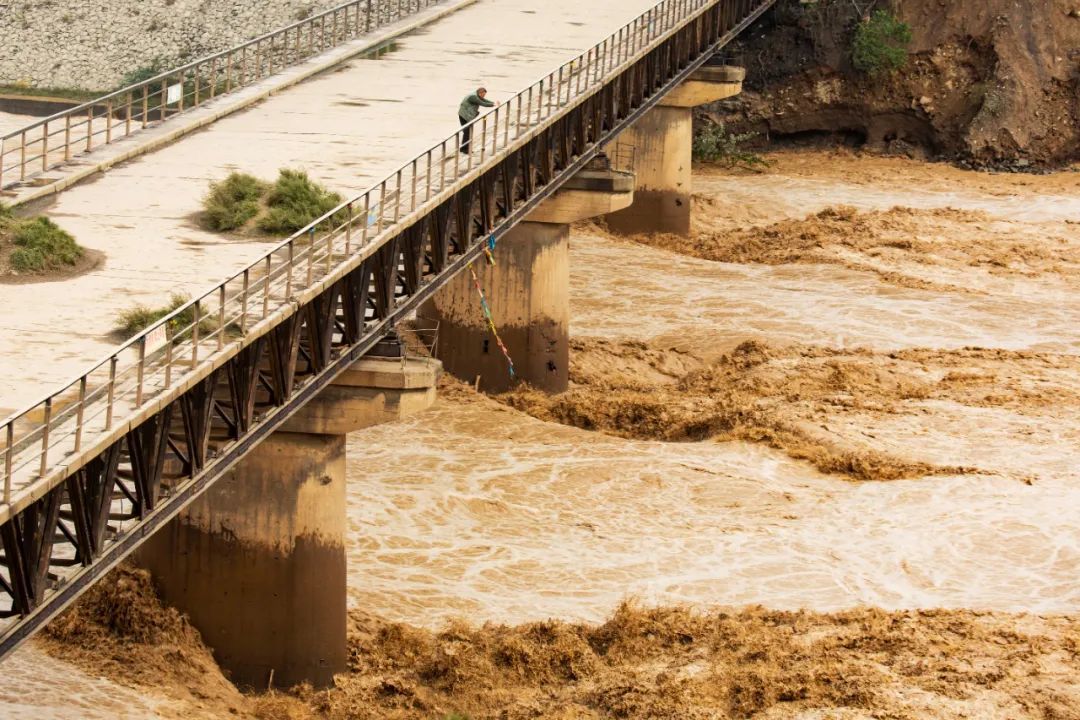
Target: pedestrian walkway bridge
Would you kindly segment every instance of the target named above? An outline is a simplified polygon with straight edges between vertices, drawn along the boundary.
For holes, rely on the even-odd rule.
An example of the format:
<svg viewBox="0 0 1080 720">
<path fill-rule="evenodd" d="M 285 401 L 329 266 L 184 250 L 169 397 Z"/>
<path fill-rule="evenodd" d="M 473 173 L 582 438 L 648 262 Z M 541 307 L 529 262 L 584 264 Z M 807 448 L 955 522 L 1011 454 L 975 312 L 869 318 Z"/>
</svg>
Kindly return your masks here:
<svg viewBox="0 0 1080 720">
<path fill-rule="evenodd" d="M 266 249 L 251 263 L 124 344 L 78 377 L 4 420 L 0 429 L 2 468 L 0 603 L 0 656 L 6 655 L 173 517 L 367 353 L 424 302 L 543 203 L 617 137 L 687 79 L 771 5 L 773 0 L 663 0 L 592 48 L 556 68 L 475 122 L 472 152 L 460 153 L 460 135 L 449 136 L 291 237 Z"/>
</svg>

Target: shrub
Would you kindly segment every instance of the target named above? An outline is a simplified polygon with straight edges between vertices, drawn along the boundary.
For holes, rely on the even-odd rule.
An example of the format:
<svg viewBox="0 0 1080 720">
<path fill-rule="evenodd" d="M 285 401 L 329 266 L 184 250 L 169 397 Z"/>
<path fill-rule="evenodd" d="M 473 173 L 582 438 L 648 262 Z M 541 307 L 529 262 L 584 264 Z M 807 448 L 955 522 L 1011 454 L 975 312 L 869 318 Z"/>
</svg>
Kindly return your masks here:
<svg viewBox="0 0 1080 720">
<path fill-rule="evenodd" d="M 341 196 L 310 180 L 305 172 L 296 170 L 282 169 L 267 199 L 268 209 L 266 213 L 258 222 L 259 229 L 270 234 L 289 235 L 303 228 L 341 203 Z M 340 213 L 332 218 L 336 222 L 343 218 Z"/>
<path fill-rule="evenodd" d="M 907 45 L 913 40 L 910 26 L 902 22 L 887 11 L 879 10 L 858 26 L 853 41 L 852 57 L 854 68 L 871 76 L 878 76 L 889 73 L 903 67 L 907 60 Z"/>
<path fill-rule="evenodd" d="M 126 337 L 132 337 L 149 327 L 190 301 L 190 296 L 182 293 L 172 293 L 168 305 L 156 308 L 151 308 L 140 304 L 122 312 L 117 316 L 118 331 Z M 186 335 L 188 328 L 194 323 L 194 304 L 169 321 L 169 330 L 174 338 Z M 200 325 L 200 331 L 208 332 L 214 328 L 210 320 L 201 320 Z"/>
<path fill-rule="evenodd" d="M 10 257 L 11 266 L 18 272 L 38 272 L 76 264 L 85 252 L 75 241 L 73 237 L 47 218 L 41 216 L 16 224 L 12 236 L 12 243 L 16 246 Z"/>
<path fill-rule="evenodd" d="M 266 184 L 251 175 L 233 172 L 221 182 L 212 183 L 209 192 L 203 201 L 202 225 L 207 229 L 215 231 L 230 231 L 241 227 L 258 215 L 260 211 L 260 201 L 268 189 Z"/>
<path fill-rule="evenodd" d="M 696 161 L 722 164 L 732 168 L 739 167 L 758 171 L 768 166 L 768 162 L 758 154 L 745 150 L 742 145 L 756 136 L 756 133 L 729 133 L 723 123 L 711 123 L 695 135 L 693 142 L 693 157 Z"/>
<path fill-rule="evenodd" d="M 119 86 L 121 88 L 143 82 L 152 78 L 166 70 L 168 63 L 163 58 L 158 58 L 145 65 L 139 67 L 125 74 Z"/>
</svg>

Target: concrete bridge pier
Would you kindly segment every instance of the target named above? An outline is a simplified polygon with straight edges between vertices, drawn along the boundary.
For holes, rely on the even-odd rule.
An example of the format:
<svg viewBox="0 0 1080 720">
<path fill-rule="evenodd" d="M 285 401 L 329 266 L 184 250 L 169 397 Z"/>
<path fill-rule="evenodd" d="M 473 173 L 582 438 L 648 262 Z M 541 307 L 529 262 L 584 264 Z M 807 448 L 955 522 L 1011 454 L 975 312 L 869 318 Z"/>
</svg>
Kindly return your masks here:
<svg viewBox="0 0 1080 720">
<path fill-rule="evenodd" d="M 633 175 L 611 170 L 605 157 L 600 157 L 575 176 L 497 243 L 494 267 L 483 258 L 473 263 L 493 316 L 494 324 L 514 363 L 516 378 L 509 374 L 507 361 L 489 330 L 472 275 L 467 270 L 453 278 L 422 307 L 420 316 L 439 322 L 437 355 L 449 372 L 471 384 L 478 379 L 481 390 L 501 393 L 521 381 L 551 393 L 563 392 L 568 386 L 569 344 L 569 223 L 603 215 L 628 206 L 633 200 Z"/>
<path fill-rule="evenodd" d="M 690 235 L 692 200 L 691 183 L 693 130 L 692 125 L 693 108 L 737 95 L 741 92 L 746 69 L 721 65 L 706 65 L 691 75 L 689 79 L 663 98 L 658 106 L 649 111 L 630 128 L 620 135 L 616 142 L 634 147 L 634 173 L 637 179 L 633 204 L 629 208 L 613 213 L 606 218 L 609 229 L 619 234 L 662 233 Z"/>
<path fill-rule="evenodd" d="M 366 358 L 359 361 L 259 445 L 236 466 L 140 548 L 135 560 L 150 570 L 164 600 L 188 615 L 234 683 L 245 688 L 289 687 L 302 682 L 325 688 L 346 668 L 346 434 L 365 427 L 402 418 L 431 405 L 440 368 L 438 361 L 396 358 Z"/>
</svg>

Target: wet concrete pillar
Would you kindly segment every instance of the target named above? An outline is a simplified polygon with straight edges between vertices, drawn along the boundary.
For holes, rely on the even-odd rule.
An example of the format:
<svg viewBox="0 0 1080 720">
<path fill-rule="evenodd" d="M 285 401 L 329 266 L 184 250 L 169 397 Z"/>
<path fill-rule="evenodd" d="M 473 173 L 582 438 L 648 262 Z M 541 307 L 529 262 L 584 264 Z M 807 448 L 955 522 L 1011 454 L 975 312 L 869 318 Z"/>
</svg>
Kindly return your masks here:
<svg viewBox="0 0 1080 720">
<path fill-rule="evenodd" d="M 140 548 L 135 560 L 150 570 L 164 600 L 188 615 L 232 681 L 243 688 L 289 687 L 306 681 L 316 687 L 332 686 L 334 674 L 346 670 L 346 434 L 379 423 L 400 419 L 432 404 L 440 365 L 434 360 L 391 358 L 360 360 L 248 454 L 243 460 Z"/>
<path fill-rule="evenodd" d="M 507 360 L 490 331 L 472 275 L 463 271 L 435 294 L 420 310 L 419 316 L 439 323 L 437 355 L 449 372 L 471 384 L 478 380 L 481 391 L 496 393 L 508 390 L 520 380 L 552 394 L 566 390 L 568 383 L 569 345 L 569 239 L 570 223 L 628 206 L 633 197 L 633 177 L 626 173 L 612 172 L 603 158 L 580 173 L 498 242 L 493 266 L 482 259 L 472 263 L 488 302 L 496 329 L 514 364 L 515 376 L 510 375 Z"/>
<path fill-rule="evenodd" d="M 634 201 L 630 207 L 608 215 L 605 220 L 613 232 L 625 235 L 652 233 L 691 234 L 692 180 L 693 108 L 733 96 L 741 92 L 745 69 L 718 65 L 703 67 L 663 99 L 617 139 L 616 144 L 633 150 L 633 171 L 636 178 Z"/>
</svg>

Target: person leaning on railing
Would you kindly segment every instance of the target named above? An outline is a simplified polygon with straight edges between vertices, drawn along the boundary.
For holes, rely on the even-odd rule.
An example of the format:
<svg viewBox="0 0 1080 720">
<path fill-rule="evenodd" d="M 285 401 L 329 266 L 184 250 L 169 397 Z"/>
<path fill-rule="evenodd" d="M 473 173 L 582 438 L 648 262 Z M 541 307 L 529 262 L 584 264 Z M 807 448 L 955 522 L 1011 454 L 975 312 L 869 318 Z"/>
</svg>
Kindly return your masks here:
<svg viewBox="0 0 1080 720">
<path fill-rule="evenodd" d="M 462 126 L 466 126 L 479 115 L 480 107 L 497 107 L 498 103 L 486 99 L 487 89 L 482 87 L 463 99 L 459 107 L 459 121 Z M 468 154 L 472 131 L 472 126 L 464 127 L 462 141 L 460 147 L 460 153 Z"/>
</svg>

